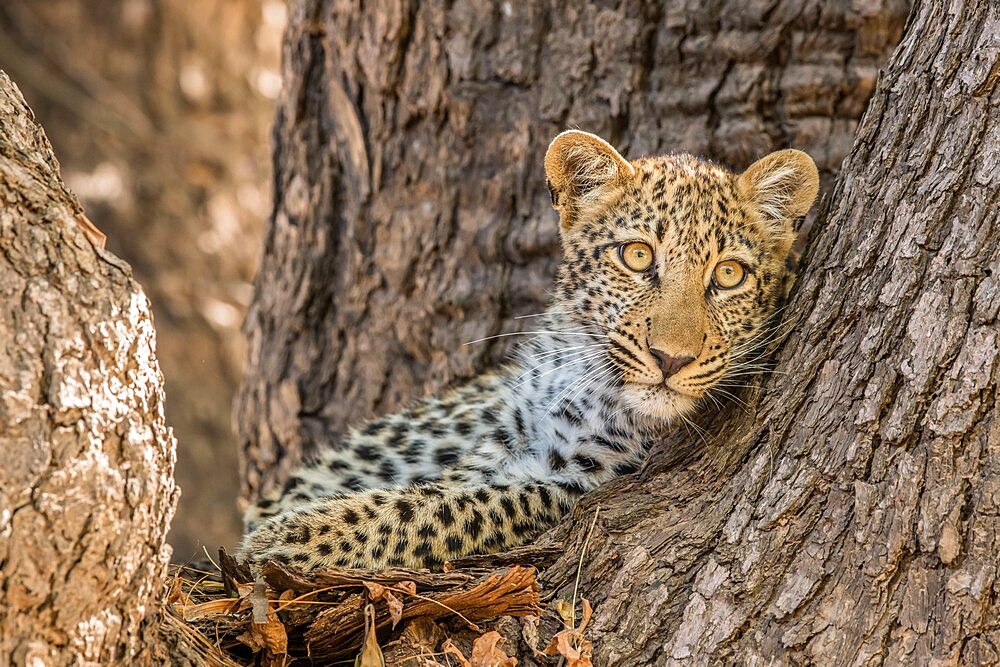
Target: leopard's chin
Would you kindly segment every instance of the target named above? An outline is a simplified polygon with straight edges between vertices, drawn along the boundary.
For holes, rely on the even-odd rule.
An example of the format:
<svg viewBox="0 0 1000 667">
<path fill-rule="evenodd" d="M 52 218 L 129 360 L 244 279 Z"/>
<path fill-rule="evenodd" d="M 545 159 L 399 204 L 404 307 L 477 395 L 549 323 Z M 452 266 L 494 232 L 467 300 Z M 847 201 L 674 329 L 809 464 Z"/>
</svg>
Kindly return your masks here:
<svg viewBox="0 0 1000 667">
<path fill-rule="evenodd" d="M 622 388 L 624 399 L 635 412 L 645 416 L 667 421 L 672 421 L 693 412 L 698 402 L 698 398 L 678 391 L 663 384 L 652 385 L 648 384 L 628 383 Z"/>
</svg>

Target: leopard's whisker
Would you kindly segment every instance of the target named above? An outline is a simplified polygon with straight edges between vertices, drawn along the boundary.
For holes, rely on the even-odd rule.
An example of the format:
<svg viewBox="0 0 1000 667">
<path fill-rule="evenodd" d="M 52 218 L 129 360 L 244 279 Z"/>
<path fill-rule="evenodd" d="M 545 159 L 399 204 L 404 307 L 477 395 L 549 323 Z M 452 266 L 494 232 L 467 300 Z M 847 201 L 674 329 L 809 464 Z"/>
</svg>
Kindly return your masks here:
<svg viewBox="0 0 1000 667">
<path fill-rule="evenodd" d="M 595 382 L 602 381 L 601 374 L 609 369 L 605 367 L 597 371 L 594 371 L 592 378 L 588 383 L 584 385 L 571 396 L 567 400 L 572 404 L 582 392 L 584 390 L 594 384 Z"/>
<path fill-rule="evenodd" d="M 597 358 L 603 354 L 603 350 L 599 350 L 586 353 L 565 363 L 556 365 L 555 367 L 537 375 L 532 374 L 527 378 L 511 386 L 513 390 L 529 382 L 537 380 L 547 376 L 554 372 Z M 536 370 L 538 367 L 537 365 L 532 371 Z"/>
<path fill-rule="evenodd" d="M 558 366 L 560 361 L 571 360 L 580 356 L 589 353 L 601 345 L 596 345 L 576 346 L 568 348 L 563 348 L 549 353 L 533 354 L 528 355 L 524 365 L 527 366 L 528 363 L 535 362 L 531 367 L 527 368 L 516 377 L 514 381 L 518 381 L 540 369 L 554 363 Z"/>
<path fill-rule="evenodd" d="M 603 427 L 607 425 L 610 421 L 623 413 L 627 410 L 627 407 L 623 407 L 608 415 L 602 422 L 601 426 Z M 624 375 L 622 372 L 620 375 Z"/>
<path fill-rule="evenodd" d="M 573 404 L 576 397 L 582 392 L 586 390 L 596 383 L 600 381 L 599 372 L 607 370 L 607 366 L 598 370 L 591 376 L 578 381 L 567 388 L 572 392 L 572 396 L 566 394 L 561 398 L 552 402 L 546 412 L 547 415 L 551 413 L 554 408 L 563 403 L 568 403 Z"/>
<path fill-rule="evenodd" d="M 591 373 L 590 377 L 581 373 L 580 377 L 563 388 L 550 402 L 544 414 L 547 415 L 558 405 L 565 401 L 569 394 L 579 383 L 586 382 L 590 384 L 598 379 L 600 373 L 610 367 L 610 360 L 605 360 L 602 364 L 595 369 L 591 369 L 589 365 L 582 370 Z"/>
<path fill-rule="evenodd" d="M 744 362 L 746 363 L 732 364 L 724 368 L 724 374 L 728 375 L 733 372 L 740 372 L 744 371 L 755 372 L 762 372 L 771 370 L 769 366 L 751 362 Z"/>
<path fill-rule="evenodd" d="M 540 360 L 552 357 L 557 357 L 562 354 L 566 354 L 572 351 L 584 350 L 589 349 L 593 349 L 604 346 L 604 342 L 592 343 L 571 346 L 535 353 L 525 353 L 533 359 Z"/>
<path fill-rule="evenodd" d="M 724 373 L 723 378 L 756 375 L 765 375 L 769 374 L 776 375 L 790 375 L 789 372 L 776 369 L 767 368 L 747 369 L 738 367 Z"/>
<path fill-rule="evenodd" d="M 712 394 L 710 389 L 703 394 L 703 397 L 711 401 L 716 409 L 721 409 L 722 405 Z"/>
<path fill-rule="evenodd" d="M 794 329 L 797 321 L 789 319 L 784 321 L 773 328 L 765 328 L 749 339 L 732 348 L 730 351 L 731 358 L 736 358 L 745 353 L 751 352 L 758 349 L 765 348 L 773 343 L 783 341 Z"/>
<path fill-rule="evenodd" d="M 511 319 L 517 320 L 555 315 L 571 315 L 575 313 L 573 311 L 559 310 L 550 310 L 552 309 L 542 312 L 515 316 Z"/>
<path fill-rule="evenodd" d="M 749 410 L 750 406 L 744 401 L 738 397 L 734 394 L 716 385 L 712 390 L 717 391 L 722 394 L 728 397 L 740 405 Z"/>
<path fill-rule="evenodd" d="M 719 384 L 712 388 L 713 389 L 719 388 L 728 389 L 754 389 L 757 387 L 755 385 L 735 383 L 724 382 Z"/>
<path fill-rule="evenodd" d="M 755 334 L 745 341 L 742 341 L 740 345 L 734 346 L 734 350 L 752 343 L 754 343 L 762 338 L 768 337 L 785 328 L 790 328 L 797 324 L 797 318 L 792 318 L 785 320 L 776 319 L 779 313 L 787 307 L 787 305 L 774 313 L 769 319 L 776 323 L 772 326 L 764 325 Z"/>
<path fill-rule="evenodd" d="M 708 443 L 705 437 L 705 431 L 682 413 L 678 413 L 678 415 L 685 425 L 686 427 L 689 426 L 694 429 L 696 434 L 698 435 L 702 442 L 704 446 L 708 447 Z"/>
<path fill-rule="evenodd" d="M 524 332 L 512 332 L 497 334 L 477 339 L 463 343 L 463 345 L 470 345 L 495 339 L 513 336 L 542 335 L 559 336 L 567 335 L 570 336 L 585 336 L 603 338 L 607 334 L 596 334 L 583 332 L 567 331 L 526 331 Z"/>
</svg>

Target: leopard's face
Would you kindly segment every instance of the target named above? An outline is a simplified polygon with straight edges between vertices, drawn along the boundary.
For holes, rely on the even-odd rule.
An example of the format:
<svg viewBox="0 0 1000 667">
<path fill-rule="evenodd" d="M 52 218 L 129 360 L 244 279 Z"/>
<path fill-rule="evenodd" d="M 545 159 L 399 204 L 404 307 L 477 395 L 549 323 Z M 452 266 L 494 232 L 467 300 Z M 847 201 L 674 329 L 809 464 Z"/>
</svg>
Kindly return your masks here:
<svg viewBox="0 0 1000 667">
<path fill-rule="evenodd" d="M 642 159 L 629 163 L 596 137 L 578 131 L 558 136 L 545 160 L 555 207 L 561 212 L 564 256 L 558 275 L 554 308 L 569 330 L 587 330 L 601 335 L 607 360 L 600 370 L 617 383 L 628 406 L 646 415 L 668 419 L 688 412 L 713 388 L 728 392 L 759 367 L 759 351 L 773 335 L 774 316 L 792 278 L 788 267 L 797 220 L 807 212 L 815 197 L 819 181 L 812 160 L 799 151 L 782 151 L 762 159 L 741 176 L 688 155 Z"/>
</svg>

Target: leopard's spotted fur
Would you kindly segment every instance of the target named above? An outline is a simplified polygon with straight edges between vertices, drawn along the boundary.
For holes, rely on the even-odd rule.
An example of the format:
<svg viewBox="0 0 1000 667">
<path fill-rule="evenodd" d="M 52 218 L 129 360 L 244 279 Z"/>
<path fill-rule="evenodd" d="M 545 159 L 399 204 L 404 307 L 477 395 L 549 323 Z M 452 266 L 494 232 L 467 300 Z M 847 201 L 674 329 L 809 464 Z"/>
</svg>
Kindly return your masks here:
<svg viewBox="0 0 1000 667">
<path fill-rule="evenodd" d="M 554 301 L 535 336 L 510 367 L 360 427 L 298 472 L 280 492 L 265 497 L 247 513 L 248 532 L 241 553 L 254 562 L 272 558 L 306 569 L 322 566 L 439 566 L 447 559 L 471 553 L 496 551 L 526 542 L 567 513 L 581 494 L 616 476 L 635 471 L 646 451 L 672 421 L 697 408 L 702 398 L 726 379 L 747 373 L 792 277 L 787 267 L 797 223 L 815 200 L 819 181 L 812 160 L 799 151 L 780 151 L 763 158 L 740 176 L 687 154 L 625 161 L 610 145 L 593 135 L 573 130 L 558 136 L 547 151 L 545 164 L 554 206 L 560 213 L 564 257 L 557 276 Z M 621 248 L 638 241 L 652 249 L 652 264 L 640 272 L 627 268 Z M 745 270 L 744 282 L 726 290 L 713 277 L 718 263 L 735 259 Z"/>
</svg>

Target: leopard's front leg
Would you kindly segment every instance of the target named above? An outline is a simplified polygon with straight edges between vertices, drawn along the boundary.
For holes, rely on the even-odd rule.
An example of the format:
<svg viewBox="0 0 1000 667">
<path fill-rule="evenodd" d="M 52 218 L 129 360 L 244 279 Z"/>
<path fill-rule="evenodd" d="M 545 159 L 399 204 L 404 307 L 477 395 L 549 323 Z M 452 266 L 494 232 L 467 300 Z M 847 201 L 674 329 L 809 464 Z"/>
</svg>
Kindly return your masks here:
<svg viewBox="0 0 1000 667">
<path fill-rule="evenodd" d="M 402 567 L 439 569 L 444 561 L 472 554 L 497 552 L 526 543 L 554 524 L 573 507 L 581 492 L 553 484 L 520 483 L 503 486 L 491 485 L 456 487 L 433 484 L 383 490 L 372 490 L 322 498 L 295 507 L 266 520 L 244 538 L 240 548 L 241 557 L 253 563 L 275 560 L 306 570 L 322 567 L 360 567 L 375 568 Z"/>
</svg>

